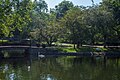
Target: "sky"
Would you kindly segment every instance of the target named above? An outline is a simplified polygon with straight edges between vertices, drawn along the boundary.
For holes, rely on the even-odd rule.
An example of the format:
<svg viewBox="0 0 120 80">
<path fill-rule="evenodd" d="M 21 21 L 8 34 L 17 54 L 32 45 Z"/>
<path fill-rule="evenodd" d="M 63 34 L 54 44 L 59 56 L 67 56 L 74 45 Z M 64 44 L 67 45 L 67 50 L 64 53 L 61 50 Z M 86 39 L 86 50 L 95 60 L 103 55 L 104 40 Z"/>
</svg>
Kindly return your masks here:
<svg viewBox="0 0 120 80">
<path fill-rule="evenodd" d="M 81 6 L 79 5 L 87 6 L 91 6 L 92 3 L 91 0 L 66 0 L 68 1 L 72 1 L 74 5 L 76 5 Z M 48 5 L 48 9 L 56 7 L 54 6 L 57 5 L 64 0 L 45 0 Z M 103 1 L 101 0 L 93 0 L 95 4 L 99 4 L 99 2 Z"/>
</svg>

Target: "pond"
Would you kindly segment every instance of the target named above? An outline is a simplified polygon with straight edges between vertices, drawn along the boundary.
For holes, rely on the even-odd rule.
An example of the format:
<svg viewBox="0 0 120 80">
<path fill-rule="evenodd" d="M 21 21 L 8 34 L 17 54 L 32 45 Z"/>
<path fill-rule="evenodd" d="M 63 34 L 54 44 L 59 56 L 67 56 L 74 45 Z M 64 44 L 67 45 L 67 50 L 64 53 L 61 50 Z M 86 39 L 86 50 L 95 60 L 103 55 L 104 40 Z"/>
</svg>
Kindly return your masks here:
<svg viewBox="0 0 120 80">
<path fill-rule="evenodd" d="M 33 59 L 27 59 L 23 58 L 17 59 L 1 59 L 0 62 L 0 80 L 120 80 L 120 60 L 118 59 L 107 59 L 105 62 L 103 58 L 96 57 L 98 58 L 87 58 L 75 57 L 65 56 L 67 57 L 62 56 L 60 57 L 48 57 Z"/>
</svg>

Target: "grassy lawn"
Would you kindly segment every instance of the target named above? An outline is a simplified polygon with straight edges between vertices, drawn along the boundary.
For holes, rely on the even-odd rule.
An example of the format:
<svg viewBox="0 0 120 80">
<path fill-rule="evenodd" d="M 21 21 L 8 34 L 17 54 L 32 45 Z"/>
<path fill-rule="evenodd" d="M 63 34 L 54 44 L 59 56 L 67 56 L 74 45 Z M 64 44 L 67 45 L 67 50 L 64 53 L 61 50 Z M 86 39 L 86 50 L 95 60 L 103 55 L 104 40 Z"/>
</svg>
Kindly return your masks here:
<svg viewBox="0 0 120 80">
<path fill-rule="evenodd" d="M 58 48 L 58 51 L 63 52 L 75 52 L 77 51 L 73 48 L 65 47 L 62 47 Z"/>
<path fill-rule="evenodd" d="M 102 52 L 110 50 L 109 49 L 99 46 L 93 47 L 85 46 L 79 47 L 81 48 L 75 49 L 73 48 L 73 44 L 67 44 L 63 43 L 65 44 L 60 44 L 63 46 L 58 46 L 57 50 L 58 48 L 58 51 L 63 52 Z M 100 50 L 97 50 L 98 49 Z"/>
<path fill-rule="evenodd" d="M 96 48 L 88 47 L 82 47 L 78 49 L 75 49 L 71 47 L 72 48 L 68 47 L 62 47 L 58 48 L 58 51 L 65 52 L 101 52 L 109 50 L 105 48 L 98 48 L 101 50 L 97 51 Z"/>
<path fill-rule="evenodd" d="M 0 44 L 5 43 L 9 42 L 7 41 L 9 40 L 0 40 Z"/>
<path fill-rule="evenodd" d="M 4 42 L 3 43 L 8 42 L 8 40 L 7 40 L 0 40 L 0 43 Z"/>
</svg>

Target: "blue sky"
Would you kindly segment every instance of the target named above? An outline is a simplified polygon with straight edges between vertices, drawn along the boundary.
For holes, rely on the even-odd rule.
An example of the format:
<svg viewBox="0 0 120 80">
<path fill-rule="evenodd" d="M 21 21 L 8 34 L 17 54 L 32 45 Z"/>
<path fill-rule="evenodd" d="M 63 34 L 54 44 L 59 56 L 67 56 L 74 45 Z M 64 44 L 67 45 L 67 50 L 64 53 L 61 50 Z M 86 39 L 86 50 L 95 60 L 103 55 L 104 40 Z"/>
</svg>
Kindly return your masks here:
<svg viewBox="0 0 120 80">
<path fill-rule="evenodd" d="M 86 6 L 90 6 L 92 4 L 91 0 L 66 0 L 68 1 L 72 1 L 74 5 L 79 5 L 80 6 L 81 5 Z M 45 0 L 48 5 L 48 8 L 54 8 L 55 6 L 56 5 L 57 5 L 64 0 Z M 103 1 L 101 0 L 94 0 L 95 5 L 96 4 L 99 4 L 99 2 Z"/>
</svg>

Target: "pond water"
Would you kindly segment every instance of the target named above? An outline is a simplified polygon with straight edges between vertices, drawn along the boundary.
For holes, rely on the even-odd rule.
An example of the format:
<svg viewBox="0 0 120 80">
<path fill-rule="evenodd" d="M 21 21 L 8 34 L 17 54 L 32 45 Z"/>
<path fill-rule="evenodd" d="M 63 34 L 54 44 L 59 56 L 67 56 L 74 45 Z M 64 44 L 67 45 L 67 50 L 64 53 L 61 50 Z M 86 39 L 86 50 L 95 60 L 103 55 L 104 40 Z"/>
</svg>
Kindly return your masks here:
<svg viewBox="0 0 120 80">
<path fill-rule="evenodd" d="M 120 60 L 118 59 L 107 59 L 105 62 L 103 58 L 89 58 L 71 57 L 69 56 L 65 57 L 61 56 L 63 57 L 50 57 L 34 59 L 1 59 L 0 62 L 0 80 L 120 80 Z"/>
</svg>

